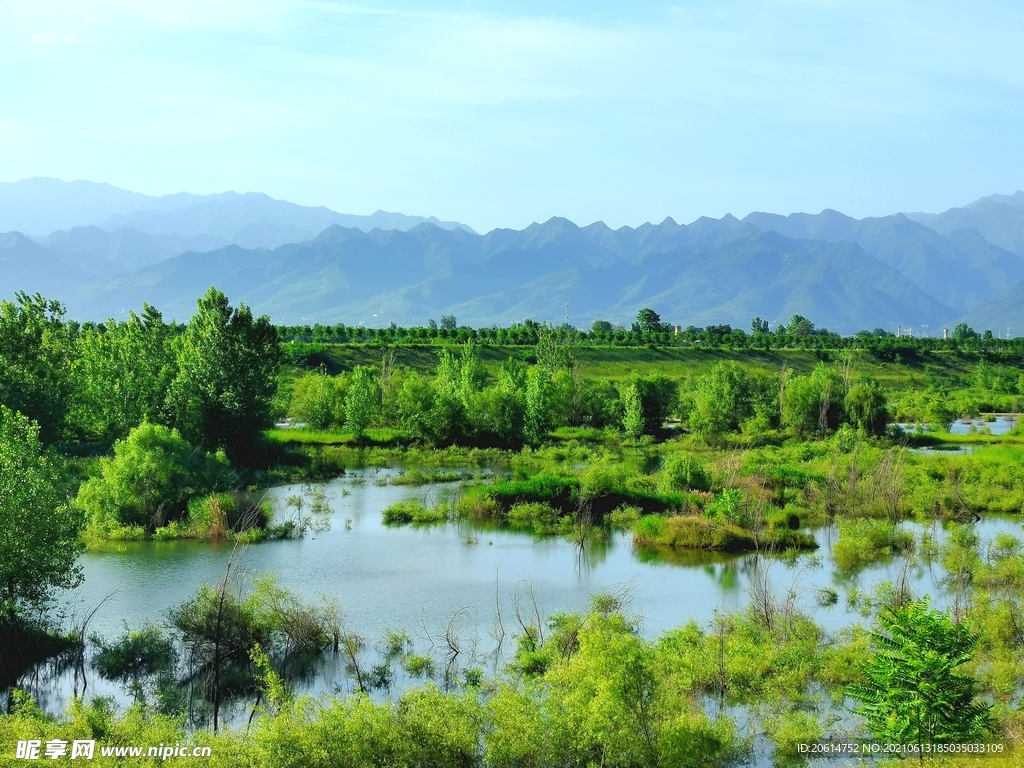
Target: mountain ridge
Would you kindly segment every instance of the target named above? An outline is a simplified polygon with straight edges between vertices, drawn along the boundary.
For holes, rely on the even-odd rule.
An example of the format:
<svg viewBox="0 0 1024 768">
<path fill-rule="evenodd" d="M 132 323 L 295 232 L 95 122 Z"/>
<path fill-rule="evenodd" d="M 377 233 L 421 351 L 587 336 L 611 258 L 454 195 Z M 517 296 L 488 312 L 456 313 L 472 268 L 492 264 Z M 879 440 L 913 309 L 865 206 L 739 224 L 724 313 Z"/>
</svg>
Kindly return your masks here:
<svg viewBox="0 0 1024 768">
<path fill-rule="evenodd" d="M 1015 298 L 1024 286 L 1024 250 L 1016 251 L 1018 229 L 1024 239 L 1024 192 L 992 196 L 940 214 L 899 214 L 855 219 L 835 210 L 787 215 L 753 212 L 746 216 L 700 217 L 685 225 L 668 216 L 659 223 L 613 229 L 600 220 L 583 226 L 558 215 L 518 230 L 499 227 L 481 235 L 460 224 L 379 211 L 368 217 L 345 216 L 323 207 L 297 206 L 259 193 L 146 197 L 108 185 L 35 179 L 27 186 L 39 196 L 79 185 L 99 195 L 96 205 L 71 209 L 67 216 L 118 208 L 99 222 L 30 238 L 20 234 L 0 236 L 0 295 L 35 289 L 66 301 L 73 316 L 90 321 L 120 316 L 147 301 L 180 320 L 192 314 L 195 298 L 212 284 L 278 322 L 421 323 L 445 313 L 480 326 L 532 319 L 583 322 L 601 319 L 627 323 L 641 306 L 653 306 L 668 320 L 681 324 L 729 323 L 744 328 L 754 314 L 777 322 L 799 313 L 842 333 L 877 326 L 949 325 L 962 318 L 1016 322 Z"/>
</svg>

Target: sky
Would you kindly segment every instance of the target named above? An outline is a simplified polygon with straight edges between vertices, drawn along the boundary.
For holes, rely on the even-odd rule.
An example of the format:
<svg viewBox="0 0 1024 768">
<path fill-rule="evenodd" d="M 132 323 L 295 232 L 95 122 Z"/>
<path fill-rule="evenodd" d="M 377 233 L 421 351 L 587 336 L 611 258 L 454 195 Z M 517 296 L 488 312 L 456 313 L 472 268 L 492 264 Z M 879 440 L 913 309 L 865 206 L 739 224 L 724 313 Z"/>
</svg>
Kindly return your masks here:
<svg viewBox="0 0 1024 768">
<path fill-rule="evenodd" d="M 563 216 L 581 224 L 601 219 L 612 226 L 731 213 L 839 210 L 858 217 L 903 211 L 940 211 L 995 192 L 1011 193 L 1024 185 L 1024 2 L 957 1 L 703 0 L 672 5 L 640 2 L 434 2 L 402 0 L 366 4 L 272 0 L 0 0 L 0 182 L 38 176 L 101 181 L 148 194 L 262 191 L 276 198 L 357 214 L 381 209 L 461 221 L 481 231 Z"/>
</svg>

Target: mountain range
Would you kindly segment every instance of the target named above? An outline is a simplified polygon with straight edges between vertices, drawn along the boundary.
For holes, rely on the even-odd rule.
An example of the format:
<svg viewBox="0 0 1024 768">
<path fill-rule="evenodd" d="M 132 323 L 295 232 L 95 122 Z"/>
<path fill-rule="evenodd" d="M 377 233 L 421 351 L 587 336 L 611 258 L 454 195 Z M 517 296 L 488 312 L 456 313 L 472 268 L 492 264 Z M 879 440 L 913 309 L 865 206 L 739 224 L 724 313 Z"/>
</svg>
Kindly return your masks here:
<svg viewBox="0 0 1024 768">
<path fill-rule="evenodd" d="M 666 320 L 680 325 L 726 323 L 746 329 L 754 315 L 778 322 L 800 313 L 823 326 L 846 334 L 864 328 L 929 327 L 933 334 L 960 321 L 1002 333 L 1008 327 L 1024 333 L 1024 193 L 994 195 L 940 214 L 910 213 L 858 220 L 833 210 L 785 215 L 754 212 L 745 217 L 701 218 L 685 226 L 669 218 L 660 223 L 612 229 L 600 222 L 582 227 L 559 217 L 518 230 L 496 229 L 482 236 L 463 224 L 381 212 L 361 217 L 297 205 L 256 193 L 149 197 L 93 182 L 34 179 L 0 186 L 0 232 L 0 280 L 0 297 L 24 290 L 62 299 L 74 318 L 87 321 L 123 316 L 148 301 L 170 318 L 186 319 L 210 284 L 281 323 L 421 324 L 447 313 L 470 325 L 503 325 L 528 318 L 585 325 L 598 318 L 627 324 L 642 307 L 651 306 Z"/>
</svg>

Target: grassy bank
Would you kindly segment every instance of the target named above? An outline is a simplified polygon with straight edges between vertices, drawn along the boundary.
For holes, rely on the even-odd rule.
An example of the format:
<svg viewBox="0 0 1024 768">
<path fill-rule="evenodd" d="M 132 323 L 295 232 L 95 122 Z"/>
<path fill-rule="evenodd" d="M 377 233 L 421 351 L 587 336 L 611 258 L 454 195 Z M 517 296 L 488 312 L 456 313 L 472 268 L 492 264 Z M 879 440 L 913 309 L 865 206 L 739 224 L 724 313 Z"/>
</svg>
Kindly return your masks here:
<svg viewBox="0 0 1024 768">
<path fill-rule="evenodd" d="M 774 351 L 711 349 L 668 347 L 619 347 L 587 346 L 575 350 L 583 375 L 622 381 L 634 371 L 642 373 L 659 373 L 678 379 L 704 375 L 718 362 L 733 361 L 747 368 L 776 372 L 789 367 L 797 374 L 807 374 L 821 361 L 836 362 L 837 352 L 780 349 Z M 936 383 L 948 387 L 960 388 L 969 380 L 984 357 L 980 352 L 938 350 L 919 353 L 905 359 L 886 361 L 866 351 L 854 351 L 851 360 L 859 373 L 871 376 L 890 389 L 897 390 L 925 387 Z M 382 354 L 379 348 L 363 344 L 322 344 L 313 363 L 333 374 L 350 371 L 357 366 L 381 365 Z M 437 365 L 438 353 L 443 345 L 396 345 L 388 348 L 394 353 L 394 364 L 425 374 L 431 374 Z M 491 376 L 496 377 L 501 363 L 509 358 L 536 363 L 536 351 L 534 347 L 481 345 L 479 358 Z M 290 365 L 287 369 L 293 377 L 299 368 Z"/>
</svg>

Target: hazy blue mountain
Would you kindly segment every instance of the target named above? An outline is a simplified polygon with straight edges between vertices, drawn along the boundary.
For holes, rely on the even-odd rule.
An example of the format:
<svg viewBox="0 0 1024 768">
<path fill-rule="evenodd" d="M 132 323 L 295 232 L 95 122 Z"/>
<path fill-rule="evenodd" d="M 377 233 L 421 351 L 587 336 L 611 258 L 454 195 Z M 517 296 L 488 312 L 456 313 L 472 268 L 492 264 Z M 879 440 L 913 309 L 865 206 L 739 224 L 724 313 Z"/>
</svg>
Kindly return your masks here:
<svg viewBox="0 0 1024 768">
<path fill-rule="evenodd" d="M 382 211 L 369 215 L 340 214 L 324 207 L 309 207 L 274 199 L 261 193 L 242 194 L 230 192 L 202 196 L 188 193 L 180 193 L 156 197 L 128 191 L 106 184 L 80 180 L 69 182 L 47 178 L 34 178 L 15 182 L 0 183 L 0 231 L 19 231 L 33 237 L 42 237 L 58 230 L 95 226 L 108 231 L 129 227 L 145 234 L 218 237 L 223 244 L 233 242 L 248 247 L 275 247 L 283 243 L 308 240 L 331 224 L 368 230 L 375 228 L 408 230 L 426 221 L 446 229 L 469 228 L 459 223 Z"/>
<path fill-rule="evenodd" d="M 183 319 L 193 313 L 195 298 L 212 285 L 281 323 L 418 324 L 447 312 L 474 326 L 525 320 L 562 320 L 568 310 L 571 321 L 584 324 L 599 318 L 626 323 L 644 306 L 655 306 L 665 319 L 679 324 L 729 322 L 745 328 L 754 314 L 780 321 L 800 312 L 835 330 L 854 331 L 866 326 L 946 322 L 959 314 L 853 244 L 795 240 L 728 219 L 699 221 L 685 228 L 669 220 L 660 225 L 611 231 L 599 225 L 581 229 L 565 219 L 553 219 L 518 232 L 500 229 L 485 236 L 423 224 L 407 232 L 329 228 L 312 241 L 269 249 L 245 249 L 232 245 L 206 254 L 188 253 L 114 279 L 95 292 L 71 300 L 75 317 L 101 317 L 126 311 L 146 301 L 162 309 L 167 316 Z"/>
<path fill-rule="evenodd" d="M 240 194 L 230 192 L 209 196 L 186 206 L 158 210 L 140 209 L 127 214 L 115 214 L 98 224 L 102 229 L 113 230 L 128 227 L 144 233 L 156 235 L 177 235 L 182 237 L 215 236 L 226 242 L 250 248 L 274 248 L 282 244 L 309 241 L 328 226 L 337 225 L 369 231 L 375 228 L 407 230 L 427 220 L 421 217 L 379 211 L 369 216 L 360 216 L 341 214 L 324 207 L 307 207 L 272 198 L 261 193 Z M 444 229 L 455 229 L 463 226 L 454 222 L 440 222 L 433 218 L 431 222 Z"/>
<path fill-rule="evenodd" d="M 212 284 L 283 323 L 418 324 L 447 312 L 474 326 L 531 319 L 584 324 L 599 318 L 627 324 L 641 307 L 651 306 L 676 325 L 726 323 L 746 328 L 752 315 L 779 322 L 798 312 L 833 330 L 925 325 L 945 327 L 962 318 L 983 327 L 1015 324 L 1024 290 L 1024 257 L 1011 249 L 1024 218 L 1024 193 L 991 196 L 939 215 L 905 214 L 857 220 L 833 210 L 810 214 L 703 217 L 685 226 L 668 217 L 662 223 L 612 229 L 600 221 L 583 227 L 559 216 L 521 230 L 497 229 L 482 236 L 459 224 L 379 211 L 371 216 L 346 216 L 322 207 L 300 206 L 256 193 L 149 197 L 100 184 L 35 179 L 0 186 L 1 221 L 33 224 L 99 218 L 88 225 L 66 227 L 32 239 L 15 232 L 0 236 L 0 296 L 25 288 L 63 299 L 74 317 L 98 320 L 127 313 L 147 301 L 179 320 L 192 315 L 195 299 Z"/>
<path fill-rule="evenodd" d="M 39 244 L 51 250 L 63 253 L 105 259 L 127 270 L 155 263 L 188 251 L 209 251 L 225 246 L 230 241 L 215 235 L 203 234 L 183 236 L 172 233 L 166 234 L 147 234 L 130 227 L 123 227 L 110 232 L 95 226 L 88 226 L 56 231 L 38 240 Z"/>
<path fill-rule="evenodd" d="M 961 319 L 980 332 L 986 329 L 992 330 L 994 334 L 1005 334 L 1008 328 L 1011 336 L 1015 337 L 1024 335 L 1024 281 L 1021 281 L 1005 294 L 1002 299 L 979 307 Z"/>
<path fill-rule="evenodd" d="M 1007 287 L 1024 278 L 1024 258 L 991 243 L 973 229 L 955 230 L 945 235 L 902 214 L 857 220 L 833 210 L 826 210 L 819 214 L 798 213 L 785 216 L 763 213 L 753 213 L 742 219 L 764 231 L 774 231 L 791 238 L 855 243 L 884 264 L 896 270 L 935 298 L 961 312 L 966 312 L 979 305 L 1002 296 Z"/>
<path fill-rule="evenodd" d="M 1024 191 L 1019 191 L 1012 195 L 991 195 L 961 208 L 953 208 L 939 214 L 908 213 L 908 217 L 925 225 L 942 234 L 949 234 L 959 230 L 974 229 L 991 243 L 1024 257 Z"/>
<path fill-rule="evenodd" d="M 149 198 L 144 195 L 117 188 L 111 185 L 80 180 L 68 182 L 47 178 L 33 178 L 15 182 L 0 182 L 0 232 L 17 231 L 33 236 L 42 236 L 57 230 L 94 224 L 115 214 L 129 212 L 145 204 Z"/>
<path fill-rule="evenodd" d="M 82 285 L 102 281 L 124 270 L 116 264 L 99 256 L 85 256 L 77 254 L 63 254 L 44 247 L 19 232 L 0 233 L 0 297 L 9 298 L 19 291 L 30 293 L 41 293 L 49 298 L 64 298 L 82 289 Z"/>
</svg>

